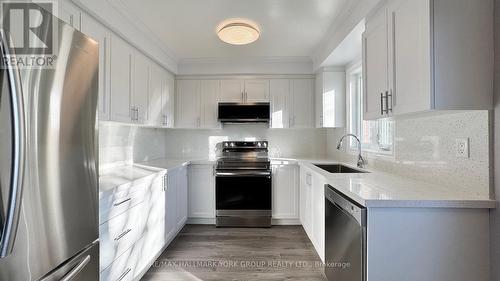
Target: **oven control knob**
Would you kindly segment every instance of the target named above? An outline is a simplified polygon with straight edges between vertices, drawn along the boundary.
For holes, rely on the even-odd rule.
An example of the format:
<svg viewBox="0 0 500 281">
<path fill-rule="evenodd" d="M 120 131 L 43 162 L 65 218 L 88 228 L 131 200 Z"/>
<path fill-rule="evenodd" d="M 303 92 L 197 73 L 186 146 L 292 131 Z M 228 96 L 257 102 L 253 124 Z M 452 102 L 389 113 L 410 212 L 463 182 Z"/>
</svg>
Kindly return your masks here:
<svg viewBox="0 0 500 281">
<path fill-rule="evenodd" d="M 265 147 L 267 147 L 267 143 L 264 142 L 263 145 Z"/>
<path fill-rule="evenodd" d="M 231 142 L 233 143 L 230 143 L 230 146 L 233 147 L 235 146 L 235 143 Z"/>
<path fill-rule="evenodd" d="M 257 145 L 259 147 L 263 146 L 262 145 L 262 143 L 258 142 Z"/>
<path fill-rule="evenodd" d="M 228 143 L 224 143 L 224 147 L 228 147 L 229 144 Z"/>
</svg>

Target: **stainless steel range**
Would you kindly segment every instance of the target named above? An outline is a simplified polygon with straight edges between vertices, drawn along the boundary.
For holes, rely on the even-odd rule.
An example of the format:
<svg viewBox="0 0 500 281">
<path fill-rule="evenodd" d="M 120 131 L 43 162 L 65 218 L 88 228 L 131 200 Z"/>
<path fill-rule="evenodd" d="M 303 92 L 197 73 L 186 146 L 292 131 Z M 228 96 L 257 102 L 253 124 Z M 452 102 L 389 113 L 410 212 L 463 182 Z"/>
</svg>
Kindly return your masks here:
<svg viewBox="0 0 500 281">
<path fill-rule="evenodd" d="M 218 159 L 216 166 L 216 227 L 271 227 L 272 203 L 272 175 L 270 162 L 268 156 L 268 141 L 252 141 L 234 142 L 229 141 L 218 143 L 217 148 Z"/>
</svg>

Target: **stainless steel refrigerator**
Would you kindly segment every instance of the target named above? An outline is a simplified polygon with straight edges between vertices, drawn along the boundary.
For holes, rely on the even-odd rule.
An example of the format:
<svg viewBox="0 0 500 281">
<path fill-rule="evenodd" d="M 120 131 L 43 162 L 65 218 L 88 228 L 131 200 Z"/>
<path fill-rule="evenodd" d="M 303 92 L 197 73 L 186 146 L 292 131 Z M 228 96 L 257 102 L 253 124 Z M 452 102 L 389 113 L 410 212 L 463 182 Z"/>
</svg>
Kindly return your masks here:
<svg viewBox="0 0 500 281">
<path fill-rule="evenodd" d="M 98 63 L 98 46 L 96 42 L 53 16 L 54 36 L 55 63 L 52 68 L 42 67 L 2 67 L 0 75 L 0 257 L 0 281 L 54 280 L 93 281 L 99 279 L 98 204 L 98 160 L 96 118 Z M 12 35 L 2 29 L 1 40 L 2 57 L 16 57 L 8 43 Z"/>
</svg>

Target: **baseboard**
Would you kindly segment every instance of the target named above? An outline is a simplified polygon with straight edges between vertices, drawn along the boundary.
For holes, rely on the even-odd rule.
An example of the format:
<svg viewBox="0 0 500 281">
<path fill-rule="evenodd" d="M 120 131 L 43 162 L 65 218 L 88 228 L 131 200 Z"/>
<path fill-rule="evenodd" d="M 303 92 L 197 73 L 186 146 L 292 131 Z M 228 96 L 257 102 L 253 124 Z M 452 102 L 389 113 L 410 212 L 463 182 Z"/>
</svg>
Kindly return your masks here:
<svg viewBox="0 0 500 281">
<path fill-rule="evenodd" d="M 272 219 L 272 225 L 301 225 L 301 223 L 299 219 Z"/>
<path fill-rule="evenodd" d="M 187 224 L 192 224 L 211 225 L 215 225 L 215 218 L 188 218 L 187 220 Z M 272 225 L 301 225 L 301 223 L 299 219 L 272 219 Z"/>
<path fill-rule="evenodd" d="M 188 218 L 187 220 L 187 224 L 194 224 L 211 225 L 215 225 L 216 221 L 215 218 Z"/>
</svg>

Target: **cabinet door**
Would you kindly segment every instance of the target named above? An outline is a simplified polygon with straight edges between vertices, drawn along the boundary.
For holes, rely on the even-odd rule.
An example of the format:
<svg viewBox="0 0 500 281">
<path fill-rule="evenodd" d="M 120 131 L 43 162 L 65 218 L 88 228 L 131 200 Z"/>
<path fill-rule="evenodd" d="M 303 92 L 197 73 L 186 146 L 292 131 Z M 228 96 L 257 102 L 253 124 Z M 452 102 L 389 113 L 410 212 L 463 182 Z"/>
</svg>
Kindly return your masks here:
<svg viewBox="0 0 500 281">
<path fill-rule="evenodd" d="M 290 121 L 290 127 L 299 128 L 310 128 L 314 127 L 314 116 L 313 93 L 314 83 L 312 79 L 293 79 L 292 82 L 292 95 L 293 113 L 292 117 Z"/>
<path fill-rule="evenodd" d="M 312 183 L 312 174 L 309 170 L 304 168 L 300 168 L 300 219 L 305 231 L 308 235 L 311 240 L 312 234 L 312 213 L 311 204 L 312 200 L 311 199 L 312 193 L 311 195 Z"/>
<path fill-rule="evenodd" d="M 246 80 L 245 83 L 245 102 L 250 102 L 248 103 L 257 102 L 269 102 L 269 94 L 270 90 L 269 85 L 269 80 L 263 80 L 257 79 L 255 80 Z"/>
<path fill-rule="evenodd" d="M 99 58 L 98 103 L 98 118 L 102 121 L 106 121 L 110 119 L 109 113 L 110 93 L 109 84 L 110 74 L 109 70 L 110 62 L 109 52 L 110 34 L 108 30 L 101 24 L 90 16 L 83 14 L 82 17 L 82 32 L 83 32 L 98 42 L 99 46 Z"/>
<path fill-rule="evenodd" d="M 202 111 L 202 124 L 203 128 L 215 128 L 219 127 L 217 121 L 218 103 L 217 99 L 219 90 L 220 83 L 219 80 L 203 80 L 200 84 L 201 99 Z"/>
<path fill-rule="evenodd" d="M 81 30 L 81 25 L 82 13 L 79 8 L 67 0 L 66 0 L 59 1 L 58 17 L 65 22 L 70 25 L 74 28 L 78 30 Z"/>
<path fill-rule="evenodd" d="M 222 102 L 243 102 L 244 100 L 244 81 L 242 80 L 221 80 L 220 82 L 220 86 L 219 101 Z"/>
<path fill-rule="evenodd" d="M 184 225 L 187 219 L 188 207 L 188 188 L 187 171 L 187 167 L 182 167 L 177 170 L 176 176 L 176 180 L 177 198 L 177 230 L 180 230 Z"/>
<path fill-rule="evenodd" d="M 183 128 L 197 128 L 201 126 L 201 115 L 200 92 L 200 80 L 177 80 L 177 92 L 176 99 L 177 103 L 176 118 L 176 127 Z"/>
<path fill-rule="evenodd" d="M 110 118 L 112 121 L 123 122 L 131 122 L 131 81 L 132 61 L 133 51 L 132 47 L 119 37 L 117 36 L 111 36 L 110 73 Z"/>
<path fill-rule="evenodd" d="M 323 81 L 321 99 L 322 97 L 322 107 L 323 127 L 330 128 L 345 127 L 345 85 L 346 77 L 345 72 L 337 71 L 339 72 L 323 72 Z"/>
<path fill-rule="evenodd" d="M 272 169 L 273 173 L 272 183 L 273 192 L 272 196 L 273 200 L 272 211 L 272 217 L 275 219 L 299 219 L 299 195 L 298 172 L 298 165 L 273 165 Z"/>
<path fill-rule="evenodd" d="M 149 92 L 149 123 L 152 125 L 164 125 L 163 112 L 163 86 L 164 79 L 163 74 L 164 74 L 163 70 L 160 66 L 156 64 L 152 64 L 151 69 L 150 81 Z"/>
<path fill-rule="evenodd" d="M 315 104 L 315 127 L 318 128 L 322 128 L 323 126 L 323 84 L 324 76 L 323 72 L 319 72 L 321 73 L 316 74 L 315 81 L 315 94 L 314 98 Z"/>
<path fill-rule="evenodd" d="M 312 201 L 311 206 L 312 211 L 313 243 L 322 261 L 326 260 L 325 259 L 325 204 L 324 189 L 325 181 L 323 177 L 315 173 L 314 172 L 313 177 L 312 195 L 311 197 Z"/>
<path fill-rule="evenodd" d="M 133 76 L 133 81 L 132 105 L 135 111 L 135 116 L 133 116 L 135 122 L 140 124 L 144 124 L 148 119 L 148 105 L 150 77 L 150 60 L 145 56 L 137 51 L 136 50 L 134 57 L 133 63 L 134 67 Z"/>
<path fill-rule="evenodd" d="M 176 189 L 177 184 L 176 169 L 167 172 L 167 182 L 165 194 L 165 229 L 166 229 L 165 233 L 167 241 L 171 240 L 174 236 L 176 232 L 177 228 L 177 187 Z"/>
<path fill-rule="evenodd" d="M 431 36 L 430 31 L 430 1 L 396 0 L 389 7 L 389 55 L 389 72 L 390 92 L 392 92 L 393 97 L 392 101 L 394 114 L 402 114 L 423 111 L 432 109 L 431 98 L 431 44 L 430 40 Z"/>
<path fill-rule="evenodd" d="M 366 30 L 363 36 L 363 50 L 364 92 L 364 120 L 376 119 L 382 117 L 382 105 L 381 96 L 385 94 L 388 89 L 388 43 L 387 18 L 386 9 L 381 9 L 366 25 Z"/>
<path fill-rule="evenodd" d="M 163 77 L 164 77 L 163 81 L 162 90 L 162 125 L 166 127 L 172 128 L 174 127 L 175 105 L 175 98 L 174 100 L 175 94 L 175 81 L 173 76 L 166 70 L 162 69 Z"/>
<path fill-rule="evenodd" d="M 166 173 L 159 173 L 153 180 L 144 199 L 145 199 L 144 204 L 148 205 L 145 209 L 145 214 L 147 221 L 146 226 L 146 230 L 143 236 L 145 238 L 143 244 L 145 254 L 142 258 L 147 259 L 146 263 L 153 261 L 155 257 L 163 248 L 166 242 L 166 235 L 165 231 L 167 230 L 165 217 L 167 208 L 166 207 L 166 202 L 167 196 L 165 195 L 166 177 Z"/>
<path fill-rule="evenodd" d="M 213 173 L 213 165 L 191 165 L 188 169 L 188 218 L 215 218 L 215 179 Z"/>
<path fill-rule="evenodd" d="M 271 108 L 271 128 L 288 128 L 290 124 L 290 113 L 289 111 L 291 103 L 290 102 L 290 80 L 286 79 L 274 79 L 270 81 Z"/>
</svg>

